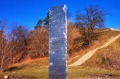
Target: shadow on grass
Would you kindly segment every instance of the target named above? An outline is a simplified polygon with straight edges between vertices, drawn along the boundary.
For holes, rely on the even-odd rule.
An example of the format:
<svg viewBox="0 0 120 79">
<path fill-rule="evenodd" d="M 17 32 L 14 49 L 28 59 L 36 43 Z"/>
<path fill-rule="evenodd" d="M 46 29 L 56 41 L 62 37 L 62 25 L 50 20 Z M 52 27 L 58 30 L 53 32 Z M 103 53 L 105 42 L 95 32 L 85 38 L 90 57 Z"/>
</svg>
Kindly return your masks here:
<svg viewBox="0 0 120 79">
<path fill-rule="evenodd" d="M 24 66 L 14 66 L 6 69 L 2 72 L 9 72 L 13 71 L 20 70 L 26 67 L 26 65 L 22 65 Z"/>
</svg>

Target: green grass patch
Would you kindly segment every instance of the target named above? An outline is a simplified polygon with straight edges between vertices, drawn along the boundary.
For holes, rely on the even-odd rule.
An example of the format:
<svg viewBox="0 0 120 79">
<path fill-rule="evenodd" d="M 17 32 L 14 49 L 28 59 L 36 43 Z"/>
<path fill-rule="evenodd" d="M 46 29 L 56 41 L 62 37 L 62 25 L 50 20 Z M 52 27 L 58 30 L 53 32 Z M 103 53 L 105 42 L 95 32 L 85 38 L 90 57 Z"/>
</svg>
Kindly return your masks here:
<svg viewBox="0 0 120 79">
<path fill-rule="evenodd" d="M 44 66 L 39 64 L 38 62 L 41 62 L 39 61 L 36 62 L 27 64 L 25 67 L 19 70 L 11 71 L 12 72 L 7 72 L 0 74 L 0 76 L 6 75 L 6 74 L 10 76 L 23 76 L 28 78 L 29 79 L 48 79 L 48 67 L 49 66 L 45 65 Z M 101 69 L 97 68 L 93 68 L 82 66 L 77 66 L 75 67 L 68 67 L 68 79 L 74 79 L 86 77 L 93 75 L 99 75 L 106 74 L 119 75 L 120 78 L 120 71 L 113 70 Z"/>
<path fill-rule="evenodd" d="M 120 71 L 109 70 L 105 69 L 94 68 L 79 66 L 75 67 L 70 67 L 68 70 L 68 79 L 74 79 L 86 77 L 93 75 L 100 75 L 109 74 L 114 75 L 118 75 L 119 79 L 120 77 Z"/>
<path fill-rule="evenodd" d="M 72 67 L 68 67 L 68 79 L 77 79 L 90 76 L 93 75 L 98 75 L 107 74 L 118 75 L 119 79 L 120 77 L 120 70 L 110 70 L 105 68 L 97 67 L 101 64 L 99 62 L 97 63 L 96 64 L 97 59 L 98 61 L 100 60 L 95 58 L 97 58 L 103 56 L 108 56 L 113 57 L 120 56 L 119 52 L 118 54 L 119 51 L 114 51 L 114 54 L 117 54 L 114 56 L 112 56 L 113 52 L 111 51 L 115 50 L 119 50 L 119 48 L 120 46 L 116 45 L 116 44 L 120 43 L 120 42 L 118 39 L 117 42 L 112 44 L 112 46 L 111 46 L 109 50 L 109 48 L 105 50 L 105 48 L 102 52 L 102 50 L 98 50 L 100 51 L 94 55 L 91 59 L 86 62 L 88 63 L 86 63 L 81 66 Z M 48 59 L 44 59 L 46 60 L 37 60 L 39 61 L 29 63 L 24 65 L 11 67 L 11 68 L 6 69 L 6 72 L 2 73 L 0 73 L 0 78 L 4 76 L 4 75 L 15 76 L 23 76 L 28 78 L 29 79 L 31 78 L 36 79 L 48 79 Z M 117 32 L 112 32 L 112 31 L 108 33 L 107 31 L 106 32 L 102 33 L 104 32 L 100 33 L 104 36 L 101 36 L 101 39 L 98 41 L 104 41 L 104 42 L 109 38 L 113 36 L 115 36 L 119 33 Z M 79 59 L 77 58 L 72 61 L 71 62 L 72 64 L 75 60 Z M 114 47 L 116 46 L 116 47 L 114 50 L 113 47 Z M 100 43 L 103 44 L 103 42 Z M 118 64 L 117 62 L 116 64 Z M 109 52 L 110 51 L 112 52 Z M 108 62 L 108 59 L 107 60 Z"/>
</svg>

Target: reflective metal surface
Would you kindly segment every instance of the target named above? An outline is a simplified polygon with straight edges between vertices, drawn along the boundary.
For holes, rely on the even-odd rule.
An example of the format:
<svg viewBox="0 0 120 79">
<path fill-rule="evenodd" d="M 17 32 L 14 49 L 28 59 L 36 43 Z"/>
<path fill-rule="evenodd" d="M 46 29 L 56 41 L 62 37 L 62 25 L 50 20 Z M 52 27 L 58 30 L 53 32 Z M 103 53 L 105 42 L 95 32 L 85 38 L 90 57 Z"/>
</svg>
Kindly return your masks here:
<svg viewBox="0 0 120 79">
<path fill-rule="evenodd" d="M 67 19 L 66 10 L 66 6 L 64 5 L 60 6 L 58 6 L 50 8 L 49 13 L 49 79 L 67 79 L 67 62 L 66 64 L 67 60 Z"/>
</svg>

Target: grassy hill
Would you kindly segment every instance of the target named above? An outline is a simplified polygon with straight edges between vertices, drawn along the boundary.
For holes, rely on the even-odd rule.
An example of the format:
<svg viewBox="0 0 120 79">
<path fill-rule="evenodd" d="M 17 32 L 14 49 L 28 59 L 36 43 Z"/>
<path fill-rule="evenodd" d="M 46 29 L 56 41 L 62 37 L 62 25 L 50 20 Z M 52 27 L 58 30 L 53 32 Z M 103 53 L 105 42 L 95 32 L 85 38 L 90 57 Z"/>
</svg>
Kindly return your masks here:
<svg viewBox="0 0 120 79">
<path fill-rule="evenodd" d="M 68 67 L 68 79 L 78 79 L 82 77 L 93 77 L 95 74 L 95 76 L 108 74 L 112 75 L 111 74 L 115 77 L 120 78 L 120 63 L 119 65 L 120 57 L 120 37 L 118 40 L 113 43 L 109 46 L 96 52 L 96 54 L 85 63 L 83 65 L 74 67 Z M 2 79 L 3 75 L 8 75 L 14 77 L 16 77 L 18 79 L 48 79 L 48 58 L 41 58 L 37 59 L 30 59 L 29 62 L 24 62 L 29 60 L 24 60 L 18 63 L 13 65 L 7 69 L 6 69 L 4 73 L 0 73 L 0 79 Z M 94 41 L 89 47 L 85 48 L 84 49 L 77 52 L 74 52 L 74 54 L 71 54 L 73 55 L 69 57 L 68 62 L 70 59 L 75 58 L 70 62 L 71 63 L 78 59 L 73 57 L 77 56 L 79 57 L 83 55 L 88 51 L 97 47 L 103 44 L 111 38 L 119 34 L 120 33 L 119 31 L 115 31 L 107 30 L 108 31 L 104 31 L 100 32 L 100 34 L 99 39 Z"/>
<path fill-rule="evenodd" d="M 105 48 L 98 50 L 94 56 L 83 65 L 87 66 L 89 65 L 91 67 L 96 67 L 112 70 L 120 70 L 120 38 L 118 39 L 116 39 L 118 40 L 112 43 L 112 44 Z"/>
</svg>

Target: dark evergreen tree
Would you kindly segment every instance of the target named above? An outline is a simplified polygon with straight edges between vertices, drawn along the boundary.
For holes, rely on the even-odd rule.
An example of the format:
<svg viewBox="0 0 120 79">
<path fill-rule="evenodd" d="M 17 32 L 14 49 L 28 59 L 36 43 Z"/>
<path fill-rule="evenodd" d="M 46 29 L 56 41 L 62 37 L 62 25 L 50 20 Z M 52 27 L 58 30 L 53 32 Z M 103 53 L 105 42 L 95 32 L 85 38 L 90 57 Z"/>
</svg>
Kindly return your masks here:
<svg viewBox="0 0 120 79">
<path fill-rule="evenodd" d="M 49 25 L 49 13 L 48 11 L 47 15 L 44 20 L 44 26 Z"/>
<path fill-rule="evenodd" d="M 43 23 L 43 20 L 40 19 L 40 21 L 39 19 L 35 27 L 34 28 L 34 29 L 41 28 Z"/>
</svg>

